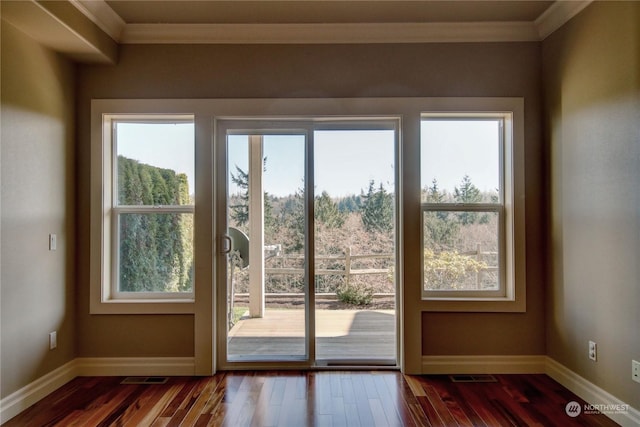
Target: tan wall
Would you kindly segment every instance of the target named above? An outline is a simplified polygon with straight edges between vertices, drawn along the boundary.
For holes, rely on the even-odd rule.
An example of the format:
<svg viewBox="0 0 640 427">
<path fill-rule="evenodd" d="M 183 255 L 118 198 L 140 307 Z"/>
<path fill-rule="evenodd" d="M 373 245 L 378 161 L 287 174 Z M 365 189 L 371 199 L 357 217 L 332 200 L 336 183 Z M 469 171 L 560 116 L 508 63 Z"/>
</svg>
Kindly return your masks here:
<svg viewBox="0 0 640 427">
<path fill-rule="evenodd" d="M 78 105 L 79 109 L 79 220 L 80 224 L 79 349 L 80 356 L 131 355 L 141 351 L 148 355 L 159 353 L 177 355 L 191 354 L 192 349 L 184 346 L 186 336 L 194 335 L 190 316 L 133 316 L 122 318 L 115 316 L 90 316 L 88 306 L 89 190 L 89 115 L 91 98 L 221 98 L 413 96 L 524 96 L 526 112 L 527 247 L 528 255 L 528 308 L 526 314 L 424 314 L 424 354 L 544 354 L 543 298 L 544 258 L 541 234 L 542 190 L 540 47 L 540 43 L 487 43 L 483 44 L 335 45 L 259 45 L 122 46 L 118 66 L 81 66 L 79 70 Z M 113 325 L 129 328 L 132 335 L 126 339 L 113 333 Z M 479 332 L 492 338 L 481 341 L 475 339 Z"/>
<path fill-rule="evenodd" d="M 74 187 L 75 171 L 74 158 L 75 122 L 74 67 L 69 61 L 41 46 L 2 20 L 1 75 L 1 145 L 1 316 L 1 397 L 6 396 L 74 358 L 76 347 L 74 312 L 75 300 L 75 260 Z M 58 331 L 58 348 L 49 352 L 48 333 Z M 48 250 L 48 233 L 57 233 L 57 250 L 53 253 Z"/>
<path fill-rule="evenodd" d="M 614 2 L 610 3 L 594 3 L 543 43 L 543 76 L 545 83 L 546 136 L 550 143 L 551 203 L 550 208 L 550 284 L 547 301 L 547 351 L 550 356 L 585 378 L 635 407 L 640 409 L 640 384 L 631 381 L 631 359 L 640 360 L 640 152 L 640 2 Z M 598 343 L 598 362 L 591 362 L 587 356 L 588 340 Z"/>
</svg>

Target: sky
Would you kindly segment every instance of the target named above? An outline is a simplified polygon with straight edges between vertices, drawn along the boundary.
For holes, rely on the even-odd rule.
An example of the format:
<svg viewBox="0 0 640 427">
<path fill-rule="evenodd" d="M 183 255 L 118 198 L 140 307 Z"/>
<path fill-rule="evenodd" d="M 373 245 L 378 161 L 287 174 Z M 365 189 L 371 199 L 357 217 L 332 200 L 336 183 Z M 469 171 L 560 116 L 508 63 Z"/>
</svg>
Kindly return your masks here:
<svg viewBox="0 0 640 427">
<path fill-rule="evenodd" d="M 314 136 L 314 182 L 316 195 L 326 191 L 333 197 L 341 197 L 367 191 L 370 180 L 374 180 L 377 186 L 381 183 L 391 192 L 394 186 L 394 138 L 393 131 L 349 131 L 315 131 Z M 263 155 L 266 159 L 266 168 L 263 178 L 263 189 L 273 196 L 285 196 L 293 194 L 304 185 L 304 135 L 266 135 L 263 144 Z M 246 172 L 248 163 L 248 139 L 246 135 L 235 135 L 228 138 L 228 161 L 231 172 L 236 173 L 236 165 Z M 237 192 L 237 187 L 230 183 L 230 194 Z"/>
<path fill-rule="evenodd" d="M 473 183 L 482 191 L 495 190 L 499 185 L 499 129 L 497 120 L 456 121 L 437 119 L 422 120 L 421 129 L 421 188 L 429 187 L 436 178 L 440 189 L 451 193 L 465 175 L 469 175 Z M 315 188 L 317 196 L 326 190 L 333 198 L 366 192 L 370 181 L 374 180 L 377 187 L 381 182 L 391 193 L 395 180 L 394 132 L 390 130 L 319 130 L 314 132 Z M 154 166 L 171 169 L 187 175 L 190 191 L 194 193 L 194 123 L 176 123 L 148 124 L 119 122 L 117 130 L 117 154 Z M 293 194 L 304 185 L 304 135 L 265 135 L 262 155 L 267 158 L 264 176 L 264 190 L 275 196 L 285 196 Z M 236 165 L 246 171 L 248 163 L 248 138 L 245 134 L 228 136 L 228 167 L 234 174 Z M 232 195 L 239 189 L 229 182 L 229 191 Z"/>
<path fill-rule="evenodd" d="M 452 193 L 455 187 L 459 186 L 464 176 L 469 175 L 472 183 L 482 191 L 495 191 L 499 186 L 499 162 L 500 156 L 499 123 L 498 119 L 486 120 L 469 120 L 465 121 L 457 120 L 430 119 L 421 121 L 421 188 L 430 187 L 434 178 L 437 179 L 439 189 Z"/>
<path fill-rule="evenodd" d="M 152 124 L 119 122 L 117 126 L 117 154 L 156 167 L 171 169 L 179 173 L 186 173 L 188 181 L 190 194 L 194 194 L 195 188 L 195 174 L 194 155 L 195 149 L 194 138 L 194 123 L 156 123 Z"/>
</svg>

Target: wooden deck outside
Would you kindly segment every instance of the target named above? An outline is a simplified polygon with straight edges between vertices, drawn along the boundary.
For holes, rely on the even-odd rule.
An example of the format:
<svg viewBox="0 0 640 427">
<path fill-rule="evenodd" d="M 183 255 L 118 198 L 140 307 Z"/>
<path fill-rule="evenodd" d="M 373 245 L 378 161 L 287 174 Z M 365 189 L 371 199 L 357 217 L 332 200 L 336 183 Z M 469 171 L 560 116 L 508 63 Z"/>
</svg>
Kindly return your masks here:
<svg viewBox="0 0 640 427">
<path fill-rule="evenodd" d="M 321 309 L 316 311 L 316 359 L 349 359 L 396 360 L 396 319 L 394 310 L 329 310 Z M 305 356 L 304 309 L 267 309 L 263 318 L 248 318 L 239 321 L 229 332 L 228 353 L 230 359 L 247 356 Z"/>
</svg>

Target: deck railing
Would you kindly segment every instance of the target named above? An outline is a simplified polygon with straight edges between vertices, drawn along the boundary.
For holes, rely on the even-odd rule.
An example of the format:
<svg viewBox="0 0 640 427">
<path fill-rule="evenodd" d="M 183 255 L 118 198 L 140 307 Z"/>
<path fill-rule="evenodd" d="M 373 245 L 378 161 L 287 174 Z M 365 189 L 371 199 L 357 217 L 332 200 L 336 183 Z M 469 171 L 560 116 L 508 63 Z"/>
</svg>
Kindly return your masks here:
<svg viewBox="0 0 640 427">
<path fill-rule="evenodd" d="M 330 262 L 343 264 L 345 268 L 316 268 L 315 275 L 336 275 L 345 277 L 345 283 L 348 284 L 352 276 L 370 274 L 389 274 L 392 270 L 391 266 L 384 268 L 353 268 L 354 263 L 361 260 L 394 260 L 395 255 L 390 253 L 353 255 L 350 247 L 347 247 L 342 255 L 321 255 L 315 257 L 316 263 Z M 299 264 L 304 261 L 304 255 L 292 254 L 286 255 L 286 254 L 271 258 L 271 264 L 281 264 L 277 267 L 265 267 L 265 274 L 298 275 L 304 274 L 304 268 L 298 267 L 290 267 L 291 262 Z"/>
<path fill-rule="evenodd" d="M 343 264 L 345 268 L 316 268 L 315 275 L 323 275 L 344 276 L 346 285 L 350 283 L 352 276 L 376 274 L 392 274 L 395 255 L 391 253 L 370 254 L 360 254 L 354 255 L 350 247 L 346 247 L 343 254 L 329 255 L 321 255 L 315 257 L 316 264 L 320 264 L 328 262 Z M 269 259 L 272 266 L 265 267 L 265 275 L 303 275 L 305 271 L 301 266 L 296 267 L 292 267 L 291 264 L 302 264 L 306 256 L 299 254 L 280 254 Z M 389 266 L 384 268 L 353 268 L 354 263 L 365 260 L 389 260 Z M 462 256 L 475 257 L 478 261 L 482 261 L 484 257 L 497 255 L 496 251 L 482 251 L 480 243 L 475 250 L 458 253 Z M 476 286 L 479 290 L 482 282 L 482 278 L 485 273 L 498 271 L 498 266 L 487 266 L 476 271 Z"/>
</svg>

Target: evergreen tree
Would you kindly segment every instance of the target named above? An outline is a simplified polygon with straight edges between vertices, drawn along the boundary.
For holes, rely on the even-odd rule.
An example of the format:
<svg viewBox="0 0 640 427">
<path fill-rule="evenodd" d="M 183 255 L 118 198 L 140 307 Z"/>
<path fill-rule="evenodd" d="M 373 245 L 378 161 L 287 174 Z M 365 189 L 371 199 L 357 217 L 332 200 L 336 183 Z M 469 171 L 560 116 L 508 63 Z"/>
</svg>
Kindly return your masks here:
<svg viewBox="0 0 640 427">
<path fill-rule="evenodd" d="M 193 216 L 178 213 L 136 214 L 131 213 L 119 215 L 120 246 L 119 251 L 119 286 L 121 291 L 138 292 L 162 292 L 185 291 L 192 289 L 193 239 Z M 118 200 L 120 205 L 126 206 L 139 205 L 159 206 L 190 204 L 190 198 L 187 177 L 172 170 L 159 168 L 140 163 L 119 155 L 118 160 Z"/>
<path fill-rule="evenodd" d="M 339 228 L 344 224 L 345 218 L 344 213 L 339 210 L 337 205 L 331 198 L 327 192 L 323 191 L 320 197 L 316 197 L 314 211 L 315 219 L 323 224 L 328 228 Z"/>
<path fill-rule="evenodd" d="M 231 212 L 231 218 L 233 219 L 237 226 L 242 226 L 248 223 L 249 219 L 249 193 L 248 189 L 249 185 L 249 174 L 236 165 L 236 174 L 231 173 L 231 181 L 242 190 L 239 203 L 230 206 Z"/>
<path fill-rule="evenodd" d="M 231 212 L 231 217 L 237 226 L 240 227 L 247 225 L 249 222 L 249 174 L 236 165 L 236 174 L 231 173 L 231 181 L 242 190 L 239 203 L 234 204 L 230 206 Z M 269 236 L 273 234 L 277 231 L 277 223 L 273 214 L 273 207 L 270 194 L 265 191 L 263 195 L 264 223 L 265 236 Z M 263 170 L 266 171 L 266 166 L 267 158 L 265 157 L 263 161 Z"/>
<path fill-rule="evenodd" d="M 480 203 L 482 200 L 482 195 L 479 190 L 471 181 L 470 176 L 466 175 L 463 178 L 460 188 L 456 187 L 454 189 L 454 198 L 455 202 L 468 204 L 475 203 Z M 461 224 L 465 225 L 472 224 L 478 221 L 478 212 L 462 212 L 458 214 Z"/>
<path fill-rule="evenodd" d="M 394 227 L 394 213 L 393 194 L 388 194 L 381 182 L 377 190 L 375 188 L 375 181 L 370 181 L 367 194 L 362 196 L 363 201 L 361 211 L 362 222 L 367 232 L 391 232 Z"/>
<path fill-rule="evenodd" d="M 429 247 L 439 250 L 450 247 L 458 233 L 459 229 L 458 223 L 450 218 L 450 213 L 447 211 L 433 211 L 425 214 L 424 222 L 425 228 L 425 236 L 428 242 Z M 431 185 L 427 190 L 427 203 L 443 203 L 446 199 L 446 194 L 440 191 L 437 180 L 434 178 Z"/>
<path fill-rule="evenodd" d="M 437 178 L 433 178 L 431 187 L 427 187 L 427 203 L 441 203 L 445 201 L 445 194 L 440 192 L 438 185 Z"/>
<path fill-rule="evenodd" d="M 305 211 L 305 203 L 304 190 L 301 188 L 296 191 L 294 195 L 285 202 L 282 214 L 282 221 L 281 234 L 284 238 L 284 249 L 285 253 L 299 253 L 304 249 L 306 232 Z"/>
<path fill-rule="evenodd" d="M 482 196 L 479 189 L 471 182 L 469 175 L 465 175 L 459 188 L 455 186 L 454 193 L 454 198 L 456 202 L 461 203 L 477 203 L 482 200 Z"/>
<path fill-rule="evenodd" d="M 362 204 L 361 195 L 350 195 L 340 199 L 338 202 L 338 208 L 341 212 L 345 213 L 358 212 L 361 208 Z"/>
<path fill-rule="evenodd" d="M 449 217 L 449 213 L 440 211 L 432 211 L 424 213 L 424 234 L 427 246 L 436 251 L 446 250 L 452 247 L 458 235 L 459 229 L 459 223 L 453 219 Z"/>
</svg>

